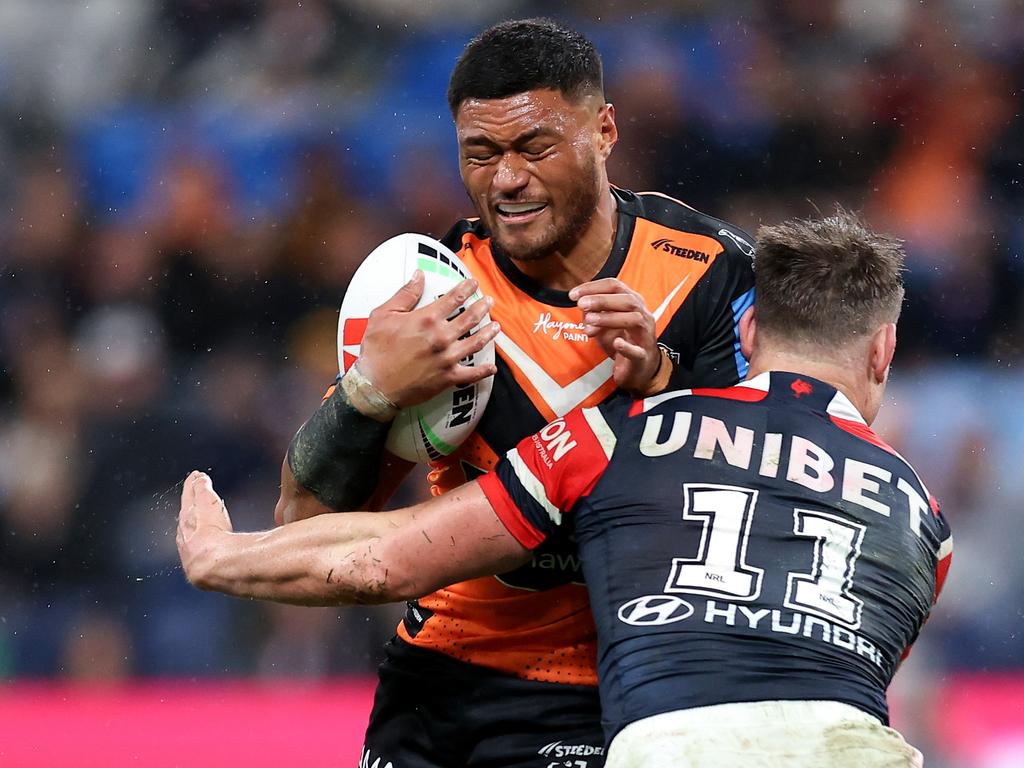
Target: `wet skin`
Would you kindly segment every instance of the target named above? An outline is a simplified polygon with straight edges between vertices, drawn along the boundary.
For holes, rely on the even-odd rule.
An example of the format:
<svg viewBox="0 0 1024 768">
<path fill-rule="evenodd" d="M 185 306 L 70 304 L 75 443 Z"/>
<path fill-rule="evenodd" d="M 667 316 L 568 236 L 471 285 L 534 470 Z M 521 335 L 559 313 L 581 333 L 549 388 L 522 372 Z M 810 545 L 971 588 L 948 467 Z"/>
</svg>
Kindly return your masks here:
<svg viewBox="0 0 1024 768">
<path fill-rule="evenodd" d="M 491 234 L 493 247 L 514 260 L 522 271 L 552 287 L 569 288 L 595 275 L 609 254 L 615 226 L 615 204 L 609 192 L 605 163 L 617 138 L 613 108 L 594 93 L 570 100 L 557 91 L 545 89 L 530 91 L 499 99 L 468 99 L 461 104 L 456 117 L 461 177 L 480 218 Z"/>
</svg>

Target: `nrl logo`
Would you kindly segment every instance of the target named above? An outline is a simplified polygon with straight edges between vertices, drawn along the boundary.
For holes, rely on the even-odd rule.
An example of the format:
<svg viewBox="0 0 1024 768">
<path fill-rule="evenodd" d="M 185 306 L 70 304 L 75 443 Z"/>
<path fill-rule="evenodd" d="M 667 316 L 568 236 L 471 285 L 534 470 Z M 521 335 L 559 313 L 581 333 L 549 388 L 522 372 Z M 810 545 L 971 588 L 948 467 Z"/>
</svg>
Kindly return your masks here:
<svg viewBox="0 0 1024 768">
<path fill-rule="evenodd" d="M 733 241 L 740 250 L 747 256 L 753 258 L 754 254 L 754 249 L 751 244 L 741 237 L 726 229 L 723 228 L 718 231 L 717 235 L 727 237 Z"/>
</svg>

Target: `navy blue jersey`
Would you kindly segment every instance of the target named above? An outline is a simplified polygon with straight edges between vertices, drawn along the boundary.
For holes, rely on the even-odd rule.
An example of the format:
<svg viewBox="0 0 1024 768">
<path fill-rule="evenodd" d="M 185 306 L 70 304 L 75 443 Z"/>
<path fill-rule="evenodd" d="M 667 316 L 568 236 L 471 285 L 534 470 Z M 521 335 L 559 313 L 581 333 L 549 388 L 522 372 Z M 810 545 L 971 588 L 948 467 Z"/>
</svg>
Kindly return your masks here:
<svg viewBox="0 0 1024 768">
<path fill-rule="evenodd" d="M 575 534 L 598 631 L 599 677 L 605 727 L 609 739 L 629 722 L 668 711 L 733 702 L 772 700 L 833 700 L 850 704 L 888 723 L 885 689 L 929 613 L 951 559 L 950 528 L 912 467 L 874 434 L 844 395 L 820 380 L 774 371 L 733 388 L 672 392 L 632 403 L 617 401 L 570 413 L 514 447 L 481 484 L 497 513 L 520 542 L 533 549 L 550 536 Z"/>
</svg>

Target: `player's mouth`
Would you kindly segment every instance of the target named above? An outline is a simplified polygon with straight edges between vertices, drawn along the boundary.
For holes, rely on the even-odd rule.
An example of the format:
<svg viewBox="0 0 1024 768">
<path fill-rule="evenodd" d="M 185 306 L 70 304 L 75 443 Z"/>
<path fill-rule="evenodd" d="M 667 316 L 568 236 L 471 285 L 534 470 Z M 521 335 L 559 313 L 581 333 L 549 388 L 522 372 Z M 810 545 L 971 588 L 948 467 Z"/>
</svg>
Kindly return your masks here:
<svg viewBox="0 0 1024 768">
<path fill-rule="evenodd" d="M 524 224 L 534 220 L 548 207 L 547 203 L 539 202 L 503 202 L 495 204 L 495 210 L 500 221 L 506 224 Z"/>
</svg>

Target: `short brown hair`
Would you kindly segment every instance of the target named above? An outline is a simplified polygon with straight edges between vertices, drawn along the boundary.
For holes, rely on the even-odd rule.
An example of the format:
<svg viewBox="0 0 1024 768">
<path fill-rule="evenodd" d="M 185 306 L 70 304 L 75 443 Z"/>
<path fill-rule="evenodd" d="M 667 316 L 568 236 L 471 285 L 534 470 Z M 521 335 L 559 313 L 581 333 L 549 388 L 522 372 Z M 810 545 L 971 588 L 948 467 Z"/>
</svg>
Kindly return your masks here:
<svg viewBox="0 0 1024 768">
<path fill-rule="evenodd" d="M 904 254 L 901 240 L 871 231 L 857 215 L 839 209 L 835 215 L 816 220 L 789 220 L 777 225 L 759 227 L 755 252 L 756 319 L 759 331 L 787 341 L 842 346 L 874 332 L 880 325 L 898 320 L 904 294 L 903 280 Z"/>
</svg>

